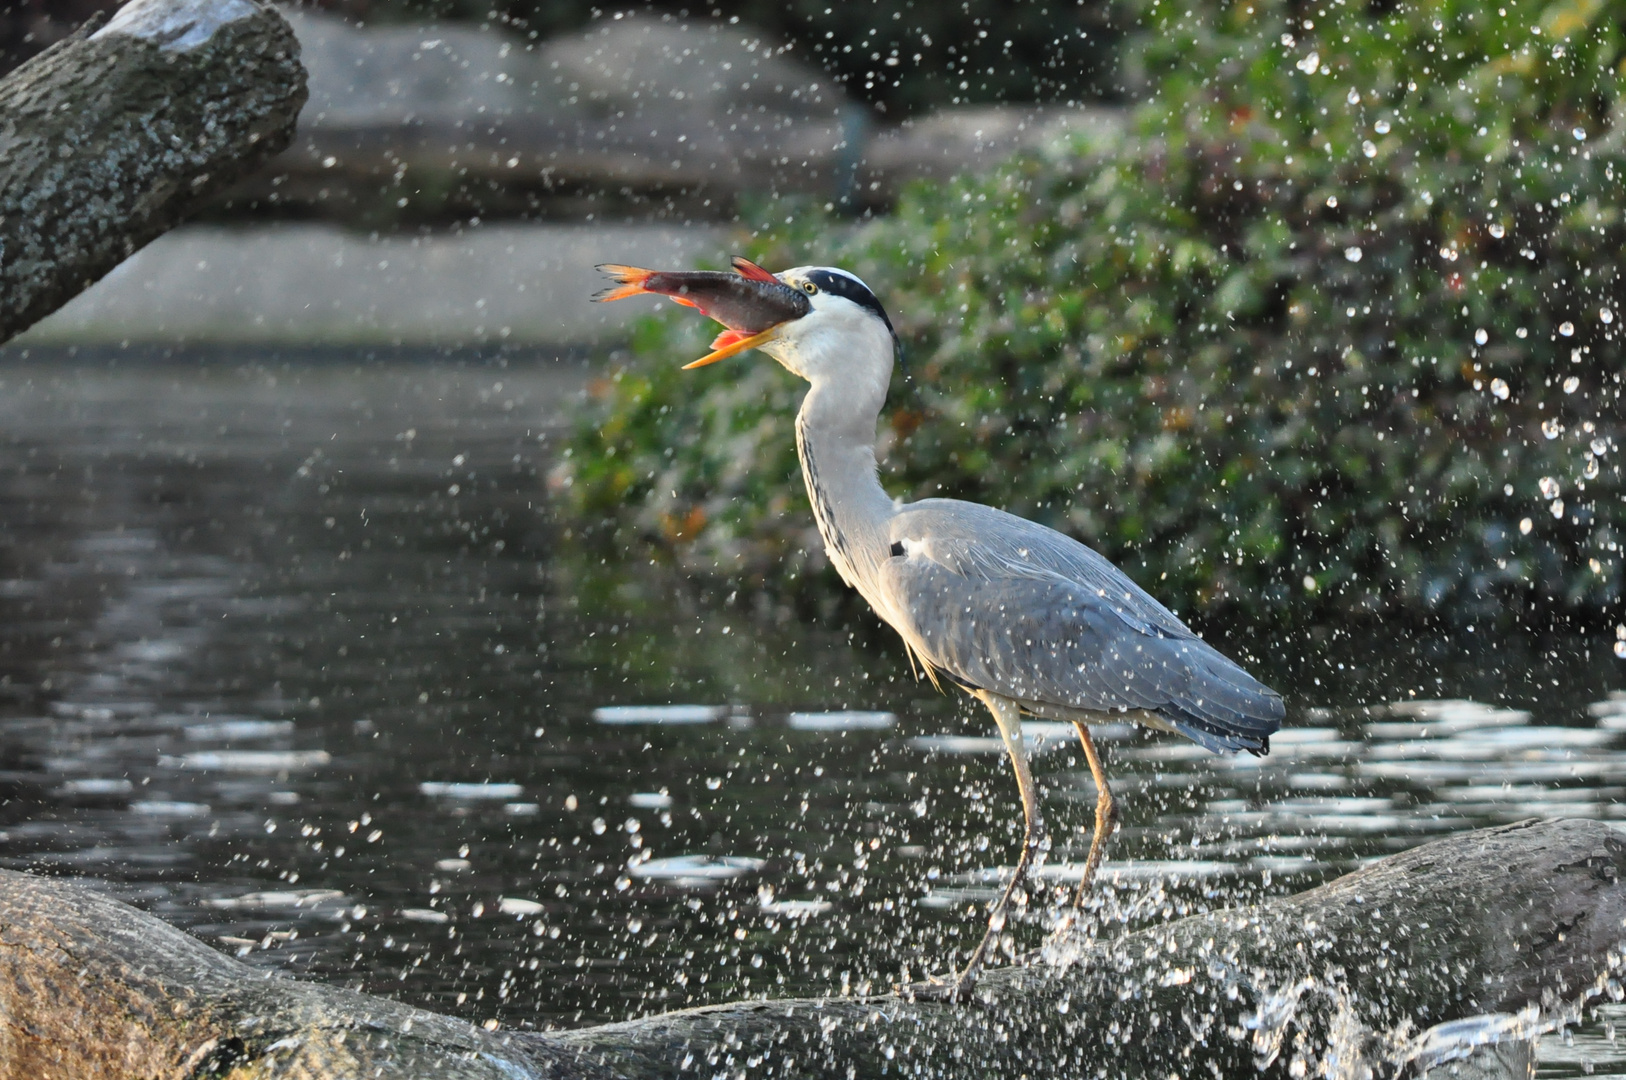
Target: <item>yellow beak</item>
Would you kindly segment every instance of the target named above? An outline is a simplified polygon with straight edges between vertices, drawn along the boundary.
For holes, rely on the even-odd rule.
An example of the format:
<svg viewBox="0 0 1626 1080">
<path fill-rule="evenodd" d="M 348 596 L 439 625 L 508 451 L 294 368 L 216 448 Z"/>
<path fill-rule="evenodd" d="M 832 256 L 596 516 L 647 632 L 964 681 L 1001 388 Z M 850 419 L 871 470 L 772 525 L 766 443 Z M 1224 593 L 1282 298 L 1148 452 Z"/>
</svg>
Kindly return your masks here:
<svg viewBox="0 0 1626 1080">
<path fill-rule="evenodd" d="M 756 334 L 735 339 L 703 357 L 685 365 L 683 371 L 713 364 L 736 354 L 759 346 L 773 340 L 779 328 L 777 325 Z M 729 337 L 731 333 L 725 333 L 722 337 Z"/>
</svg>

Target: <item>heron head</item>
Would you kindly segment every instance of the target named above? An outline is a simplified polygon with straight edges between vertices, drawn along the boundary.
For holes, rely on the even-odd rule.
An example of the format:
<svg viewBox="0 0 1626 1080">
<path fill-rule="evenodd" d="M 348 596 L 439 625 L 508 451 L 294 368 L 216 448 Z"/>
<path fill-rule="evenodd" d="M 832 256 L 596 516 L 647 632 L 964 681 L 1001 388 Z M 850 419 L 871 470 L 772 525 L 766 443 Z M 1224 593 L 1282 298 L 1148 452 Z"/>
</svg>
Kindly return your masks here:
<svg viewBox="0 0 1626 1080">
<path fill-rule="evenodd" d="M 752 348 L 760 348 L 794 373 L 810 379 L 822 374 L 838 374 L 841 367 L 883 349 L 888 371 L 897 339 L 887 314 L 873 292 L 854 274 L 831 267 L 799 267 L 774 275 L 741 256 L 733 258 L 734 274 L 701 271 L 661 272 L 610 264 L 599 266 L 622 286 L 602 293 L 594 299 L 606 301 L 647 293 L 663 295 L 700 311 L 727 327 L 712 343 L 712 353 L 685 365 L 685 369 L 706 366 Z"/>
</svg>

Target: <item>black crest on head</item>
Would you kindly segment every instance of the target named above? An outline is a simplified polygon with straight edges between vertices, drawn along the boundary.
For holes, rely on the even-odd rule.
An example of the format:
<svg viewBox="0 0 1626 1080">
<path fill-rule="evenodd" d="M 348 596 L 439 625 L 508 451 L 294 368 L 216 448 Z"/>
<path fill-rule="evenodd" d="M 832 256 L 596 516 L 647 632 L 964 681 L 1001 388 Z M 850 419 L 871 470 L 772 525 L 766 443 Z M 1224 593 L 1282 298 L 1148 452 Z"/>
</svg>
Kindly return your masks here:
<svg viewBox="0 0 1626 1080">
<path fill-rule="evenodd" d="M 842 271 L 831 269 L 817 269 L 806 273 L 806 279 L 824 292 L 844 298 L 868 310 L 880 318 L 887 327 L 896 343 L 897 335 L 882 305 L 869 288 L 855 276 Z"/>
</svg>

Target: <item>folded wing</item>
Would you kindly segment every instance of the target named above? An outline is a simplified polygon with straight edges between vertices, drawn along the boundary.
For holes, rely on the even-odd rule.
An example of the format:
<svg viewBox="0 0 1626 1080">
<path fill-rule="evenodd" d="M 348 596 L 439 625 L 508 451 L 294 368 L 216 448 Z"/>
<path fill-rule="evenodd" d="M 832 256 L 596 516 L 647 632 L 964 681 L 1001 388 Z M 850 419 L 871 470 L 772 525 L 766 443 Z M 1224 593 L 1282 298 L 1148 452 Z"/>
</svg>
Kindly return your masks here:
<svg viewBox="0 0 1626 1080">
<path fill-rule="evenodd" d="M 1265 751 L 1284 714 L 1281 697 L 1192 633 L 1180 620 L 1094 551 L 1050 529 L 980 505 L 949 500 L 928 500 L 909 506 L 893 520 L 891 556 L 880 569 L 880 590 L 891 602 L 891 618 L 920 658 L 957 681 L 1021 701 L 1095 712 L 1146 710 L 1207 749 Z"/>
</svg>

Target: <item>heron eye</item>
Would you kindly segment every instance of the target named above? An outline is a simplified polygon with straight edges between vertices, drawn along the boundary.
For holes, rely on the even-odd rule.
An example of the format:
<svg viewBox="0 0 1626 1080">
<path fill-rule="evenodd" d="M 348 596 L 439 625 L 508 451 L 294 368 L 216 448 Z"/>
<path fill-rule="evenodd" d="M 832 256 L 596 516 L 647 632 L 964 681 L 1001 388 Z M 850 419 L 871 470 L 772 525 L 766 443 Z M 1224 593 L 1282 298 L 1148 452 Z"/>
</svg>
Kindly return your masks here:
<svg viewBox="0 0 1626 1080">
<path fill-rule="evenodd" d="M 805 282 L 803 285 L 803 289 L 810 294 L 815 294 L 817 291 L 817 286 L 811 282 Z"/>
</svg>

